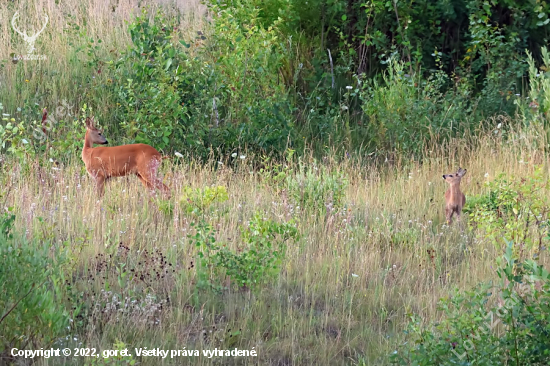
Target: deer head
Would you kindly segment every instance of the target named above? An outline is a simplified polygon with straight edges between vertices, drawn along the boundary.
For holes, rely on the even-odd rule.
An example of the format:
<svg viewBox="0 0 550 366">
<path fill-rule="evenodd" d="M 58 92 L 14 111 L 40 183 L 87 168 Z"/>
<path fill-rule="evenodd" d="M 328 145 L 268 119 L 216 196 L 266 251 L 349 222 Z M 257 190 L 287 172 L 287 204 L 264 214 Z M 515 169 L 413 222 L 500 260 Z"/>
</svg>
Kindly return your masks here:
<svg viewBox="0 0 550 366">
<path fill-rule="evenodd" d="M 94 144 L 108 144 L 108 143 L 107 139 L 103 136 L 102 131 L 95 127 L 93 120 L 93 117 L 87 117 L 86 120 L 87 134 L 87 138 L 89 138 L 93 145 Z"/>
<path fill-rule="evenodd" d="M 459 167 L 456 173 L 452 174 L 447 174 L 443 175 L 443 179 L 448 183 L 452 185 L 461 183 L 460 182 L 462 177 L 466 174 L 467 170 Z"/>
</svg>

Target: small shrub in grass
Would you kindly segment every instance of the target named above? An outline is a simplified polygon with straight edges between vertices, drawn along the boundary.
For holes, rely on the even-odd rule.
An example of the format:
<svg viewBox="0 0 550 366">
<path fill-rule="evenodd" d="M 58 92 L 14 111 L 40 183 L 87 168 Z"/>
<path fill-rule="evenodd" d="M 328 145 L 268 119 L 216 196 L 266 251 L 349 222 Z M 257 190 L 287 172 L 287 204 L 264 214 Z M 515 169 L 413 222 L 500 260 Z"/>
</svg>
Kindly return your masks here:
<svg viewBox="0 0 550 366">
<path fill-rule="evenodd" d="M 185 212 L 197 215 L 202 213 L 206 210 L 213 204 L 219 202 L 219 203 L 227 201 L 229 198 L 227 190 L 224 186 L 215 186 L 207 187 L 194 189 L 190 187 L 185 187 L 183 190 L 183 194 L 180 200 L 182 206 Z"/>
<path fill-rule="evenodd" d="M 7 239 L 11 239 L 13 238 L 13 234 L 12 232 L 13 228 L 13 224 L 15 220 L 15 215 L 10 213 L 13 211 L 13 207 L 8 208 L 8 213 L 4 213 L 0 219 L 0 235 L 2 235 Z"/>
<path fill-rule="evenodd" d="M 86 357 L 85 366 L 129 366 L 136 365 L 137 361 L 133 357 L 129 350 L 129 348 L 124 342 L 118 341 L 113 344 L 112 351 L 116 351 L 116 355 L 107 357 L 104 357 L 102 353 L 98 358 L 93 357 Z"/>
<path fill-rule="evenodd" d="M 285 183 L 288 177 L 293 173 L 292 160 L 295 150 L 287 148 L 284 153 L 284 162 L 278 162 L 270 157 L 263 157 L 261 165 L 264 166 L 259 170 L 259 174 L 264 182 L 264 187 L 276 189 L 274 190 L 279 191 L 287 187 Z"/>
<path fill-rule="evenodd" d="M 439 308 L 443 313 L 443 319 L 431 327 L 422 327 L 420 318 L 413 317 L 407 332 L 407 340 L 390 357 L 391 363 L 397 365 L 438 365 L 442 364 L 463 365 L 548 365 L 550 361 L 550 323 L 548 317 L 550 310 L 550 273 L 534 261 L 530 260 L 519 262 L 514 259 L 513 246 L 510 242 L 506 253 L 499 262 L 498 276 L 503 280 L 501 286 L 493 286 L 489 284 L 481 284 L 471 291 L 463 293 L 457 292 L 449 298 L 440 301 Z"/>
<path fill-rule="evenodd" d="M 343 172 L 314 162 L 310 165 L 300 162 L 298 165 L 298 170 L 293 174 L 286 175 L 286 186 L 290 195 L 298 205 L 304 209 L 318 210 L 333 209 L 337 209 L 342 207 L 344 203 L 345 191 L 348 184 L 348 180 Z"/>
<path fill-rule="evenodd" d="M 66 252 L 52 247 L 50 243 L 25 239 L 17 233 L 12 231 L 13 215 L 4 215 L 0 220 L 0 262 L 0 363 L 10 357 L 11 348 L 26 349 L 48 348 L 60 337 L 66 334 L 69 321 L 69 317 L 63 305 L 61 291 L 59 287 L 61 275 L 61 265 L 66 261 Z"/>
<path fill-rule="evenodd" d="M 509 178 L 502 174 L 493 181 L 486 183 L 489 192 L 470 200 L 467 211 L 471 218 L 470 223 L 478 228 L 484 237 L 494 242 L 495 246 L 501 246 L 500 238 L 515 242 L 514 253 L 517 259 L 527 258 L 538 254 L 545 246 L 550 238 L 548 230 L 550 223 L 550 206 L 544 193 L 547 182 L 542 175 L 542 170 L 538 167 L 531 177 Z"/>
<path fill-rule="evenodd" d="M 271 220 L 265 220 L 257 213 L 252 219 L 247 227 L 241 227 L 241 233 L 242 243 L 236 251 L 215 241 L 214 232 L 211 226 L 203 223 L 198 226 L 197 233 L 191 237 L 198 249 L 198 284 L 203 287 L 207 286 L 216 289 L 222 289 L 212 279 L 226 276 L 239 288 L 253 288 L 272 279 L 279 271 L 285 256 L 286 244 L 289 240 L 297 240 L 298 232 L 293 222 L 278 223 Z"/>
<path fill-rule="evenodd" d="M 17 158 L 22 159 L 29 157 L 33 157 L 35 153 L 32 142 L 33 142 L 33 138 L 28 132 L 24 122 L 22 121 L 17 122 L 15 118 L 3 116 L 1 120 L 0 125 L 0 152 L 6 152 L 15 155 Z M 4 110 L 2 105 L 0 102 L 0 110 Z"/>
</svg>

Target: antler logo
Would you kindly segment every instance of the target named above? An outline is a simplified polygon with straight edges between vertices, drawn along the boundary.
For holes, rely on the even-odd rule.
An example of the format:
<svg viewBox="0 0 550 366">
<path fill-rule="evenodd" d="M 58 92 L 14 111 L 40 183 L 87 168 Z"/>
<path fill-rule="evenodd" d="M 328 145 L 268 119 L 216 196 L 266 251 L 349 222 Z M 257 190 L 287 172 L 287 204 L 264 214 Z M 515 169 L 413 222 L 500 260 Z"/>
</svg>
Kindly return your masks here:
<svg viewBox="0 0 550 366">
<path fill-rule="evenodd" d="M 39 31 L 35 34 L 31 36 L 27 35 L 26 31 L 21 31 L 16 27 L 15 22 L 19 19 L 19 15 L 17 11 L 13 16 L 11 24 L 14 30 L 21 35 L 27 44 L 27 48 L 28 54 L 32 54 L 35 49 L 34 45 L 37 38 L 40 34 L 45 28 L 47 24 L 49 19 L 47 15 L 48 14 L 44 14 L 46 22 L 45 23 L 40 31 Z"/>
</svg>

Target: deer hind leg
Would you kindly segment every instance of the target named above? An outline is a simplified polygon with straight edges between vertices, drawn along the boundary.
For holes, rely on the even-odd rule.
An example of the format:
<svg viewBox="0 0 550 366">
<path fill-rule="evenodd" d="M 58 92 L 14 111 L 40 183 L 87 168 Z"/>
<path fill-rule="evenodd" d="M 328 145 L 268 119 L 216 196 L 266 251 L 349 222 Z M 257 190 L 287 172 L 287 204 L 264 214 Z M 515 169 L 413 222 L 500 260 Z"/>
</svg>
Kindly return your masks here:
<svg viewBox="0 0 550 366">
<path fill-rule="evenodd" d="M 146 187 L 151 190 L 155 189 L 154 188 L 154 185 L 140 174 L 138 173 L 136 174 L 145 187 Z"/>
<path fill-rule="evenodd" d="M 462 209 L 459 207 L 456 212 L 457 219 L 457 223 L 458 221 L 461 226 L 462 224 Z"/>
<path fill-rule="evenodd" d="M 163 184 L 161 179 L 158 178 L 158 170 L 162 161 L 159 159 L 153 159 L 153 161 L 152 159 L 148 168 L 148 173 L 149 175 L 148 180 L 153 184 L 154 188 L 158 189 L 164 192 L 165 193 L 169 192 L 169 188 L 165 185 Z"/>
<path fill-rule="evenodd" d="M 164 192 L 168 192 L 169 188 L 163 184 L 161 180 L 157 178 L 157 171 L 160 165 L 160 160 L 153 159 L 150 163 L 146 171 L 141 171 L 137 173 L 137 175 L 144 185 L 154 193 L 154 189 L 158 189 Z"/>
</svg>

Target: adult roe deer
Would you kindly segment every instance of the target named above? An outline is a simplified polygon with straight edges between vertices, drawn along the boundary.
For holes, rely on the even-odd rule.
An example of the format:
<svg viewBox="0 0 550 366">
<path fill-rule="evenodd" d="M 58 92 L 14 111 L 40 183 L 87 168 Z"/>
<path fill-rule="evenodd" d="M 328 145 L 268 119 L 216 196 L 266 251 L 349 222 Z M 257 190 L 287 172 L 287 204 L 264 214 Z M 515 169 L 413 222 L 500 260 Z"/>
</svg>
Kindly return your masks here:
<svg viewBox="0 0 550 366">
<path fill-rule="evenodd" d="M 465 195 L 461 192 L 460 187 L 460 183 L 462 178 L 466 173 L 466 169 L 459 168 L 455 174 L 449 174 L 443 175 L 443 179 L 450 185 L 450 188 L 446 191 L 445 196 L 446 203 L 445 210 L 447 224 L 451 224 L 453 215 L 456 213 L 458 221 L 460 219 L 461 211 L 465 204 L 466 200 Z"/>
<path fill-rule="evenodd" d="M 143 184 L 151 190 L 158 189 L 166 193 L 169 192 L 169 188 L 160 181 L 157 177 L 157 171 L 163 158 L 161 154 L 152 146 L 144 144 L 133 144 L 110 147 L 93 147 L 94 144 L 108 144 L 107 139 L 103 136 L 102 131 L 96 128 L 93 122 L 93 117 L 86 119 L 86 131 L 82 153 L 82 159 L 84 162 L 88 173 L 95 181 L 98 194 L 101 198 L 104 193 L 104 184 L 107 179 L 114 177 L 118 177 L 133 174 L 137 175 Z"/>
</svg>

